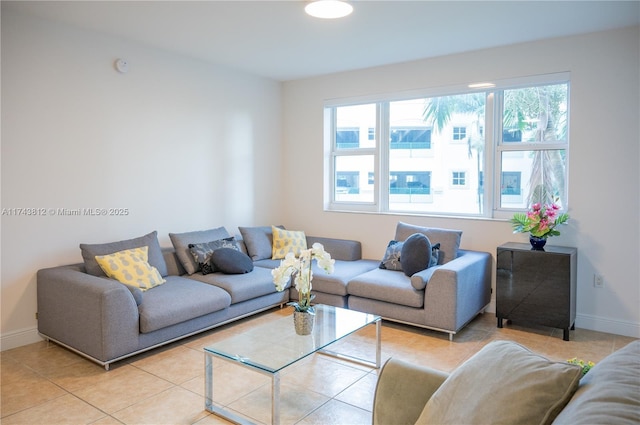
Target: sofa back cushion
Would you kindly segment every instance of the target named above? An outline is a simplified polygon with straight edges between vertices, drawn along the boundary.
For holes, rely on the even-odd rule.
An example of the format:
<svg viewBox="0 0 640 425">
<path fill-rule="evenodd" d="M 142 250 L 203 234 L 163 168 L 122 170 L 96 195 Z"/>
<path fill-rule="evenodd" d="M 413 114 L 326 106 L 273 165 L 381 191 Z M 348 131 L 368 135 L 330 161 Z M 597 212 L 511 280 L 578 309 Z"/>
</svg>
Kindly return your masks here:
<svg viewBox="0 0 640 425">
<path fill-rule="evenodd" d="M 597 364 L 581 379 L 579 388 L 563 411 L 557 417 L 553 424 L 581 425 L 594 424 L 638 424 L 640 417 L 640 340 L 636 340 L 610 355 Z"/>
<path fill-rule="evenodd" d="M 430 398 L 416 424 L 504 424 L 550 424 L 567 403 L 577 389 L 582 372 L 581 367 L 563 362 L 552 362 L 520 345 L 510 341 L 494 341 L 487 345 L 455 370 Z"/>
<path fill-rule="evenodd" d="M 272 255 L 273 239 L 272 226 L 254 226 L 252 227 L 240 227 L 238 228 L 241 234 L 249 256 L 254 261 L 266 259 L 270 259 Z M 280 225 L 277 228 L 284 229 L 284 226 Z"/>
<path fill-rule="evenodd" d="M 402 222 L 398 222 L 394 239 L 397 241 L 404 241 L 412 235 L 416 233 L 421 233 L 428 237 L 431 244 L 434 245 L 440 243 L 440 249 L 443 262 L 438 264 L 445 264 L 457 257 L 461 239 L 462 231 L 458 230 L 425 227 L 410 224 Z"/>
<path fill-rule="evenodd" d="M 341 239 L 313 236 L 306 235 L 307 242 L 307 246 L 310 247 L 315 243 L 319 243 L 323 245 L 325 251 L 329 253 L 334 260 L 353 261 L 362 260 L 362 250 L 361 243 L 355 240 Z"/>
<path fill-rule="evenodd" d="M 162 277 L 168 276 L 167 268 L 162 251 L 159 244 L 156 230 L 146 235 L 131 239 L 114 242 L 98 244 L 80 244 L 81 253 L 83 258 L 86 272 L 92 276 L 106 277 L 106 275 L 96 260 L 96 256 L 108 255 L 117 252 L 130 249 L 139 248 L 144 246 L 148 246 L 148 261 L 150 265 L 156 268 Z"/>
<path fill-rule="evenodd" d="M 179 259 L 186 272 L 190 275 L 198 271 L 200 266 L 198 264 L 195 260 L 190 250 L 189 245 L 210 242 L 227 238 L 231 236 L 224 227 L 219 227 L 217 228 L 199 231 L 194 231 L 182 233 L 169 233 L 169 236 Z"/>
</svg>

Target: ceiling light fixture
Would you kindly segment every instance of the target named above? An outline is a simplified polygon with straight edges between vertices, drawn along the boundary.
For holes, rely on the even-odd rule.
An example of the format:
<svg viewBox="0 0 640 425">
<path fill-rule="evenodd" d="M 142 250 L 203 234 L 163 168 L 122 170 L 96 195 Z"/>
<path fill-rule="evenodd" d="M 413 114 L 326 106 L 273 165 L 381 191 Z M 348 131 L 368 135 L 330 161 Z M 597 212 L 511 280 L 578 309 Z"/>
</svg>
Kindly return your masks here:
<svg viewBox="0 0 640 425">
<path fill-rule="evenodd" d="M 486 82 L 480 82 L 482 83 L 477 83 L 469 84 L 468 87 L 473 89 L 474 88 L 492 88 L 496 86 L 494 83 Z"/>
<path fill-rule="evenodd" d="M 334 19 L 344 17 L 352 13 L 353 9 L 352 5 L 344 1 L 336 0 L 319 0 L 309 3 L 305 8 L 305 12 L 314 17 L 325 19 Z"/>
</svg>

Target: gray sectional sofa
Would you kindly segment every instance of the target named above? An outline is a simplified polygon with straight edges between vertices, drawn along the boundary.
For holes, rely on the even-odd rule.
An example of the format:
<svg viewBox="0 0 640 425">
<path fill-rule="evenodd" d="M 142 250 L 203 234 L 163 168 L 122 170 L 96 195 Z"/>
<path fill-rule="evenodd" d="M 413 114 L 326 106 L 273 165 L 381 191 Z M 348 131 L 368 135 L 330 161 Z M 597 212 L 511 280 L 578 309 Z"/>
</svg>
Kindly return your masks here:
<svg viewBox="0 0 640 425">
<path fill-rule="evenodd" d="M 38 329 L 42 336 L 84 356 L 108 369 L 112 363 L 168 343 L 286 303 L 297 298 L 297 291 L 288 289 L 277 293 L 270 271 L 281 261 L 271 259 L 271 226 L 239 228 L 241 234 L 233 237 L 223 228 L 169 235 L 173 248 L 160 248 L 156 231 L 138 238 L 106 244 L 80 245 L 84 263 L 42 269 L 37 272 Z M 401 272 L 379 269 L 380 260 L 362 259 L 361 245 L 359 241 L 307 236 L 308 246 L 319 241 L 336 261 L 334 273 L 328 275 L 314 264 L 313 294 L 316 302 L 378 314 L 385 318 L 445 331 L 453 335 L 489 303 L 490 291 L 490 254 L 458 250 L 445 262 L 409 278 Z M 106 277 L 95 261 L 95 256 L 143 246 L 148 246 L 148 262 L 159 271 L 166 283 L 144 291 Z M 244 273 L 226 273 L 219 271 L 203 274 L 190 251 L 189 245 L 231 238 L 239 250 L 251 258 L 251 268 Z M 395 236 L 401 240 L 415 230 L 429 233 L 435 238 L 434 229 L 409 228 L 401 222 Z M 403 293 L 400 297 L 385 296 L 385 291 L 391 294 Z M 410 299 L 422 299 L 422 302 L 406 302 Z M 417 290 L 411 285 L 422 281 Z"/>
</svg>

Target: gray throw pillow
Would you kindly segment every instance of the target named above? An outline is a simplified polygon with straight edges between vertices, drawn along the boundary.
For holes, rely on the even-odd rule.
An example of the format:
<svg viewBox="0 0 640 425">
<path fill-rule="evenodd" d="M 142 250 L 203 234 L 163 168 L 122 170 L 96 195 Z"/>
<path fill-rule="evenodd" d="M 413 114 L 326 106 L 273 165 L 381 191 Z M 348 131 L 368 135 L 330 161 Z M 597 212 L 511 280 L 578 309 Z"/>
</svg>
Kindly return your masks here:
<svg viewBox="0 0 640 425">
<path fill-rule="evenodd" d="M 96 256 L 109 255 L 121 251 L 129 249 L 139 248 L 144 246 L 148 246 L 148 263 L 152 266 L 156 268 L 162 277 L 166 277 L 168 273 L 165 260 L 157 238 L 157 230 L 146 235 L 136 238 L 109 243 L 97 244 L 80 244 L 81 253 L 83 258 L 86 272 L 91 275 L 101 277 L 106 277 L 106 275 L 95 259 Z"/>
<path fill-rule="evenodd" d="M 211 261 L 212 265 L 216 270 L 226 274 L 242 274 L 251 272 L 253 269 L 253 263 L 249 256 L 237 250 L 230 248 L 219 248 L 212 253 L 210 261 Z"/>
<path fill-rule="evenodd" d="M 224 227 L 219 227 L 213 229 L 180 233 L 169 233 L 169 236 L 176 252 L 176 255 L 180 261 L 186 272 L 190 275 L 198 271 L 199 267 L 189 249 L 189 244 L 195 244 L 218 240 L 230 237 L 231 236 Z"/>
<path fill-rule="evenodd" d="M 430 266 L 432 257 L 432 247 L 428 237 L 420 233 L 415 233 L 407 238 L 404 242 L 401 250 L 400 261 L 402 265 L 402 269 L 405 274 L 410 277 L 414 274 L 418 272 L 426 269 Z"/>
<path fill-rule="evenodd" d="M 222 248 L 228 248 L 240 251 L 240 247 L 234 237 L 230 237 L 219 240 L 196 244 L 189 244 L 190 251 L 202 274 L 204 275 L 215 272 L 217 270 L 212 265 L 210 261 L 211 257 L 215 250 Z"/>
<path fill-rule="evenodd" d="M 255 261 L 265 259 L 269 259 L 272 257 L 273 235 L 271 226 L 259 226 L 255 227 L 238 227 L 247 249 L 248 254 L 254 262 Z M 284 229 L 284 226 L 279 225 L 278 228 Z"/>
</svg>

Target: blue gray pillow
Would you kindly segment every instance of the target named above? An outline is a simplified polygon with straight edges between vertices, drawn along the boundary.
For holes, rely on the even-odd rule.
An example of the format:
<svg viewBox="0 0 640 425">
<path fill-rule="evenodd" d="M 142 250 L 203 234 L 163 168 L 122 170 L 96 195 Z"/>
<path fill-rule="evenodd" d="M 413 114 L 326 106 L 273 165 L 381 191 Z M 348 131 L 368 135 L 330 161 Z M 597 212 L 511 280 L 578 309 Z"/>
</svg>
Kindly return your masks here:
<svg viewBox="0 0 640 425">
<path fill-rule="evenodd" d="M 401 260 L 402 250 L 405 242 L 401 241 L 391 240 L 387 247 L 383 258 L 379 266 L 380 269 L 384 269 L 398 271 L 403 271 L 402 261 Z M 442 263 L 443 252 L 440 249 L 440 242 L 431 246 L 431 253 L 428 266 L 424 268 L 432 267 Z"/>
<path fill-rule="evenodd" d="M 402 243 L 402 247 L 400 253 L 400 262 L 402 267 L 402 271 L 409 277 L 418 272 L 426 269 L 439 263 L 439 252 L 440 244 L 432 245 L 428 237 L 421 233 L 415 233 L 410 236 Z"/>
<path fill-rule="evenodd" d="M 212 267 L 216 270 L 226 274 L 242 274 L 251 272 L 253 269 L 253 262 L 249 256 L 240 251 L 230 248 L 218 248 L 212 254 L 210 260 Z"/>
</svg>

